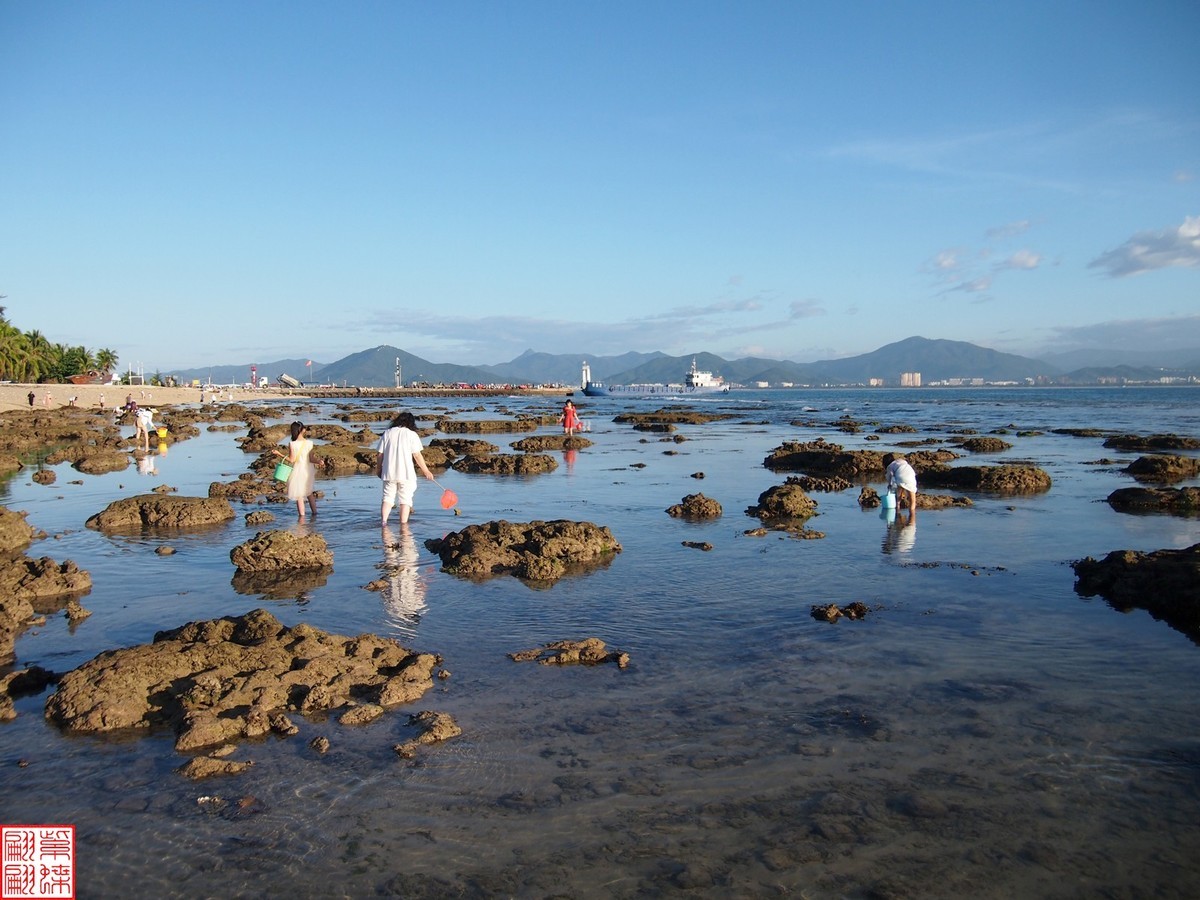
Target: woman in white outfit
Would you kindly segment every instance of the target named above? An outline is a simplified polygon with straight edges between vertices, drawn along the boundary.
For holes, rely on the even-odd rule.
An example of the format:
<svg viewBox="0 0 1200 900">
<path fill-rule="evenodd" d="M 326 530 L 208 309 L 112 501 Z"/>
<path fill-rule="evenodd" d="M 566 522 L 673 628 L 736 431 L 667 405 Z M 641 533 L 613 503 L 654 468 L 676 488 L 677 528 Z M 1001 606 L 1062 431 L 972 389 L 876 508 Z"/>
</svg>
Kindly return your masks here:
<svg viewBox="0 0 1200 900">
<path fill-rule="evenodd" d="M 377 475 L 382 481 L 381 525 L 386 527 L 392 507 L 398 504 L 400 521 L 402 526 L 407 524 L 411 512 L 416 486 L 416 467 L 420 468 L 423 475 L 432 482 L 433 477 L 423 457 L 422 447 L 415 420 L 411 413 L 401 412 L 395 418 L 376 446 L 378 452 Z"/>
<path fill-rule="evenodd" d="M 887 486 L 889 490 L 895 488 L 897 495 L 897 505 L 901 507 L 906 506 L 911 511 L 915 511 L 917 490 L 917 482 L 915 470 L 902 455 L 888 453 L 883 458 L 886 469 Z"/>
</svg>

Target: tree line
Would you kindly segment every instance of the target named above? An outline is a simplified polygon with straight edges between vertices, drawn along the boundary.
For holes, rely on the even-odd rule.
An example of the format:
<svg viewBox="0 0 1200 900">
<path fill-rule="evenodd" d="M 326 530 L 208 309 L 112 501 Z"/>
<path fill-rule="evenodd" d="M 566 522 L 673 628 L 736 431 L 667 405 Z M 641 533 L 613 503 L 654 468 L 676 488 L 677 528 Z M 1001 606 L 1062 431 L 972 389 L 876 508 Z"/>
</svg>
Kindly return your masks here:
<svg viewBox="0 0 1200 900">
<path fill-rule="evenodd" d="M 70 376 L 97 371 L 105 374 L 114 370 L 118 361 L 118 353 L 106 348 L 93 352 L 85 347 L 53 343 L 38 330 L 22 332 L 7 319 L 5 307 L 0 306 L 0 380 L 28 383 L 47 381 L 65 382 Z"/>
</svg>

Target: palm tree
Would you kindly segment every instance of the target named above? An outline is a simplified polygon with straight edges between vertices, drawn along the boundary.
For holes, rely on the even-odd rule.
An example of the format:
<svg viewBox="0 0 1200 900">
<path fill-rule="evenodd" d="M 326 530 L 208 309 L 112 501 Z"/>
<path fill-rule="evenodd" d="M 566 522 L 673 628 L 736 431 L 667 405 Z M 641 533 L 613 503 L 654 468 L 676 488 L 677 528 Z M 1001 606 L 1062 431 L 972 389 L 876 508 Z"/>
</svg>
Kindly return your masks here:
<svg viewBox="0 0 1200 900">
<path fill-rule="evenodd" d="M 51 343 L 40 331 L 35 329 L 25 333 L 24 336 L 27 354 L 27 365 L 26 377 L 32 381 L 36 381 L 51 373 L 53 361 L 53 349 Z"/>
<path fill-rule="evenodd" d="M 95 355 L 95 361 L 96 365 L 103 373 L 107 374 L 116 369 L 118 358 L 118 354 L 110 349 L 104 348 L 97 351 Z"/>
</svg>

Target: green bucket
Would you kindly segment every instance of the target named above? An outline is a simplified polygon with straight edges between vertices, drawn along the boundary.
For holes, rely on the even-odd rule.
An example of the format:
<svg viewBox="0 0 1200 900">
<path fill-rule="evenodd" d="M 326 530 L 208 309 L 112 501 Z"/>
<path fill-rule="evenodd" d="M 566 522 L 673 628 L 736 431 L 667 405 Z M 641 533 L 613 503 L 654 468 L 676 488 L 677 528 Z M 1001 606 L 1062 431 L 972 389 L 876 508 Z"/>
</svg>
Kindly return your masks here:
<svg viewBox="0 0 1200 900">
<path fill-rule="evenodd" d="M 294 468 L 288 462 L 279 462 L 275 468 L 274 473 L 274 479 L 281 482 L 287 482 Z"/>
</svg>

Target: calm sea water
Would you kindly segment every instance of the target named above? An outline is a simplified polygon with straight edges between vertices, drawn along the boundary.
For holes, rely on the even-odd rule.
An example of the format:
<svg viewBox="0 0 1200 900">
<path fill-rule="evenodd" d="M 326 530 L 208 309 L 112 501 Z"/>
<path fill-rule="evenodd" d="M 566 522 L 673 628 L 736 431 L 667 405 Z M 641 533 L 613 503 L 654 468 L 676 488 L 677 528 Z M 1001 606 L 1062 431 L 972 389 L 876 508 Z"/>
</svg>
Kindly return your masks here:
<svg viewBox="0 0 1200 900">
<path fill-rule="evenodd" d="M 327 497 L 314 524 L 296 524 L 294 507 L 276 506 L 277 527 L 318 531 L 336 555 L 329 578 L 282 597 L 237 592 L 228 550 L 254 533 L 241 521 L 200 535 L 101 536 L 82 523 L 112 500 L 167 483 L 192 496 L 246 469 L 232 433 L 207 432 L 155 459 L 155 473 L 81 476 L 64 465 L 50 487 L 20 475 L 3 487 L 5 502 L 51 536 L 28 552 L 76 561 L 96 584 L 83 602 L 95 615 L 71 629 L 59 614 L 17 640 L 18 662 L 67 671 L 106 649 L 146 642 L 160 629 L 264 606 L 288 625 L 303 621 L 340 634 L 381 633 L 443 656 L 452 675 L 412 708 L 452 712 L 465 734 L 404 762 L 390 748 L 411 736 L 403 710 L 357 730 L 297 717 L 300 736 L 243 745 L 234 757 L 257 763 L 245 776 L 194 783 L 177 776 L 171 735 L 68 739 L 42 720 L 43 695 L 18 701 L 18 719 L 0 727 L 0 820 L 77 825 L 79 896 L 494 897 L 771 896 L 1200 897 L 1200 647 L 1163 623 L 1076 594 L 1070 561 L 1119 549 L 1183 548 L 1200 540 L 1200 519 L 1116 514 L 1103 499 L 1132 480 L 1119 470 L 1135 458 L 1052 428 L 1200 435 L 1200 391 L 1181 388 L 743 392 L 681 405 L 735 414 L 724 422 L 678 428 L 686 442 L 662 441 L 611 421 L 619 411 L 654 407 L 606 400 L 581 402 L 594 447 L 559 458 L 557 471 L 536 477 L 439 476 L 460 497 L 461 518 L 439 509 L 435 487 L 420 487 L 411 541 L 387 550 L 378 527 L 378 481 L 366 475 L 319 482 Z M 888 449 L 903 440 L 960 438 L 962 430 L 1002 434 L 1013 449 L 962 463 L 1029 462 L 1050 472 L 1053 490 L 1034 497 L 973 496 L 974 508 L 922 512 L 907 530 L 857 506 L 858 489 L 818 495 L 820 540 L 748 536 L 745 509 L 786 476 L 763 469 L 763 458 L 783 441 L 822 438 L 853 448 Z M 422 542 L 468 524 L 496 520 L 579 519 L 609 526 L 625 550 L 607 567 L 539 590 L 504 576 L 478 585 L 444 574 Z M 588 635 L 630 653 L 632 667 L 562 668 L 510 663 L 507 652 Z M 496 402 L 430 400 L 415 413 L 447 408 L 458 417 L 499 418 L 498 410 L 554 410 L 549 400 L 510 398 Z M 698 490 L 723 504 L 724 517 L 703 525 L 671 519 L 663 510 Z M 873 608 L 866 621 L 826 624 L 810 617 L 812 604 L 858 600 Z M 362 587 L 399 562 L 410 567 L 382 596 Z M 877 426 L 912 424 L 918 433 L 866 440 Z M 322 422 L 336 409 L 331 403 L 284 414 Z M 867 424 L 857 435 L 835 428 L 844 415 Z M 325 757 L 307 748 L 317 734 L 333 742 Z M 683 547 L 681 541 L 710 541 L 711 553 Z M 506 448 L 519 434 L 486 436 Z"/>
</svg>

